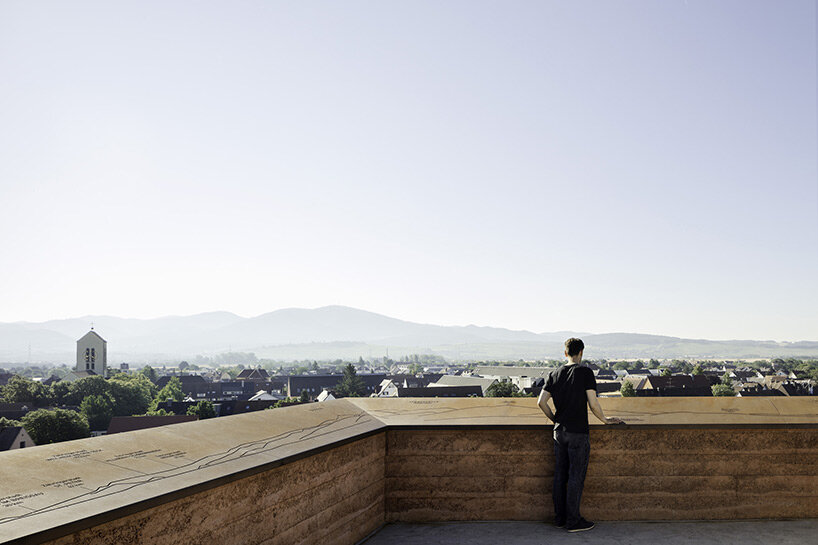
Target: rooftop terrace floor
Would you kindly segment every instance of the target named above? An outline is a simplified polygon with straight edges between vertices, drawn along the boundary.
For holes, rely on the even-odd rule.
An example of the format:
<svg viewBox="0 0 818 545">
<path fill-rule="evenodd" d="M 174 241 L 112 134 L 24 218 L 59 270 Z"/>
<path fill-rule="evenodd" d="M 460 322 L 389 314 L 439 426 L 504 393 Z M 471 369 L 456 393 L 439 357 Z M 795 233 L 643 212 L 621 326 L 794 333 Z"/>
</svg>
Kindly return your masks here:
<svg viewBox="0 0 818 545">
<path fill-rule="evenodd" d="M 739 543 L 743 545 L 775 543 L 779 545 L 815 543 L 818 538 L 818 519 L 785 521 L 665 522 L 601 522 L 593 530 L 577 533 L 570 533 L 546 523 L 526 522 L 470 522 L 411 524 L 389 524 L 360 544 L 363 545 L 492 545 L 501 544 L 514 545 L 558 545 L 567 544 L 620 545 L 624 543 L 631 545 L 649 544 L 676 545 L 683 544 L 690 545 Z"/>
</svg>

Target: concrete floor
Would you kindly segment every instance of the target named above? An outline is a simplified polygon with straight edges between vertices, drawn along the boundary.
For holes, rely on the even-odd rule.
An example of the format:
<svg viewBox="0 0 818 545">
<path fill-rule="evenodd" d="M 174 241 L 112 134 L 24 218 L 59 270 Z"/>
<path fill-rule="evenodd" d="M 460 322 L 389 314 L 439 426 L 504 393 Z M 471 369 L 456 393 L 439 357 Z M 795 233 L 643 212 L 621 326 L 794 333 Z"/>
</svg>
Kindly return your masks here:
<svg viewBox="0 0 818 545">
<path fill-rule="evenodd" d="M 362 541 L 361 545 L 552 545 L 568 544 L 619 545 L 659 544 L 664 545 L 749 544 L 802 545 L 818 544 L 818 520 L 796 520 L 792 521 L 703 522 L 601 522 L 593 530 L 577 533 L 569 533 L 545 523 L 527 522 L 472 522 L 417 524 L 389 524 L 373 535 Z"/>
</svg>

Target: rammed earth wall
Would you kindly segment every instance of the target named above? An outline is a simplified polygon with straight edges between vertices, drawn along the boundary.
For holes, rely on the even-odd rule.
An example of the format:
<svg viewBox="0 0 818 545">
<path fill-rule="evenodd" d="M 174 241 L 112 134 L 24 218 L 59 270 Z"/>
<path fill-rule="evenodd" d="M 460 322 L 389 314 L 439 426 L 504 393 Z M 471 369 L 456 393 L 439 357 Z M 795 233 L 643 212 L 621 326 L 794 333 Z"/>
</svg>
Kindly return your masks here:
<svg viewBox="0 0 818 545">
<path fill-rule="evenodd" d="M 263 545 L 289 545 L 299 543 L 312 543 L 350 545 L 379 528 L 384 522 L 384 503 L 385 433 L 380 433 L 252 476 L 243 478 L 154 507 L 48 542 L 49 545 Z"/>
<path fill-rule="evenodd" d="M 591 432 L 591 456 L 582 504 L 583 514 L 593 520 L 686 520 L 812 518 L 818 517 L 818 429 L 793 429 L 751 428 L 731 429 L 658 427 L 648 428 L 593 428 Z M 387 432 L 386 517 L 388 521 L 417 522 L 468 520 L 549 520 L 553 518 L 551 492 L 553 457 L 550 430 L 480 429 L 398 429 Z"/>
<path fill-rule="evenodd" d="M 552 518 L 551 488 L 553 457 L 548 429 L 465 429 L 396 429 L 305 458 L 264 473 L 245 478 L 52 541 L 53 545 L 102 545 L 121 544 L 192 545 L 218 543 L 226 545 L 315 543 L 354 544 L 386 522 L 422 522 L 479 520 L 548 520 Z M 592 429 L 592 452 L 583 500 L 583 515 L 596 520 L 688 520 L 818 518 L 818 429 Z"/>
<path fill-rule="evenodd" d="M 479 520 L 551 520 L 552 432 L 532 399 L 361 399 L 306 405 L 0 453 L 0 543 L 67 545 L 221 545 L 326 544 L 353 545 L 386 523 Z M 630 420 L 630 425 L 591 427 L 591 457 L 583 502 L 583 514 L 593 520 L 686 520 L 818 518 L 818 399 L 656 399 L 601 400 L 606 412 Z M 62 482 L 79 483 L 78 487 L 53 487 Z"/>
</svg>

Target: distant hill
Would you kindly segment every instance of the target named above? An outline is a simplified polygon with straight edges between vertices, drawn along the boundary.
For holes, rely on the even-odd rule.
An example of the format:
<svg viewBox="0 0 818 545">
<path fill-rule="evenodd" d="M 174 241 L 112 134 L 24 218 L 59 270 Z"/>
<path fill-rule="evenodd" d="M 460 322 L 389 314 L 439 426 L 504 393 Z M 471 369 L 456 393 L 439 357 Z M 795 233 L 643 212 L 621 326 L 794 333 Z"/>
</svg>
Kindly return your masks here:
<svg viewBox="0 0 818 545">
<path fill-rule="evenodd" d="M 453 360 L 524 359 L 558 359 L 562 356 L 564 338 L 581 335 L 588 347 L 587 356 L 593 358 L 723 358 L 818 357 L 818 342 L 779 343 L 774 341 L 685 339 L 673 337 L 627 333 L 588 334 L 566 331 L 545 333 L 476 326 L 443 326 L 410 322 L 344 306 L 328 306 L 315 309 L 283 309 L 250 318 L 244 318 L 228 312 L 217 312 L 143 320 L 103 316 L 90 316 L 37 323 L 0 323 L 0 362 L 27 362 L 30 346 L 31 362 L 73 363 L 75 343 L 94 323 L 95 328 L 109 343 L 109 363 L 174 362 L 200 354 L 207 355 L 231 351 L 254 352 L 257 356 L 284 360 L 377 357 L 389 352 L 392 357 L 414 353 L 438 354 Z"/>
</svg>

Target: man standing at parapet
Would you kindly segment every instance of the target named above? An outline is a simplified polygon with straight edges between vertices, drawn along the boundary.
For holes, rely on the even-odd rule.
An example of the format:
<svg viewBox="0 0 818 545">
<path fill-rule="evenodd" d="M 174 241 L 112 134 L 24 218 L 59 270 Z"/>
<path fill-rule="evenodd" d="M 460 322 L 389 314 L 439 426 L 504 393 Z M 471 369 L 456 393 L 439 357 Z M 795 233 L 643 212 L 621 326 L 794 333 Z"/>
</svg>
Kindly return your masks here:
<svg viewBox="0 0 818 545">
<path fill-rule="evenodd" d="M 555 451 L 555 461 L 553 495 L 556 526 L 560 528 L 565 527 L 569 533 L 593 529 L 594 523 L 586 520 L 580 516 L 580 504 L 590 451 L 588 415 L 588 407 L 605 424 L 623 423 L 620 419 L 605 416 L 597 398 L 596 381 L 591 369 L 581 364 L 584 348 L 583 340 L 571 338 L 565 342 L 565 352 L 568 362 L 551 372 L 538 399 L 538 406 L 554 424 L 553 434 Z M 556 415 L 547 403 L 552 398 L 556 411 Z"/>
</svg>

